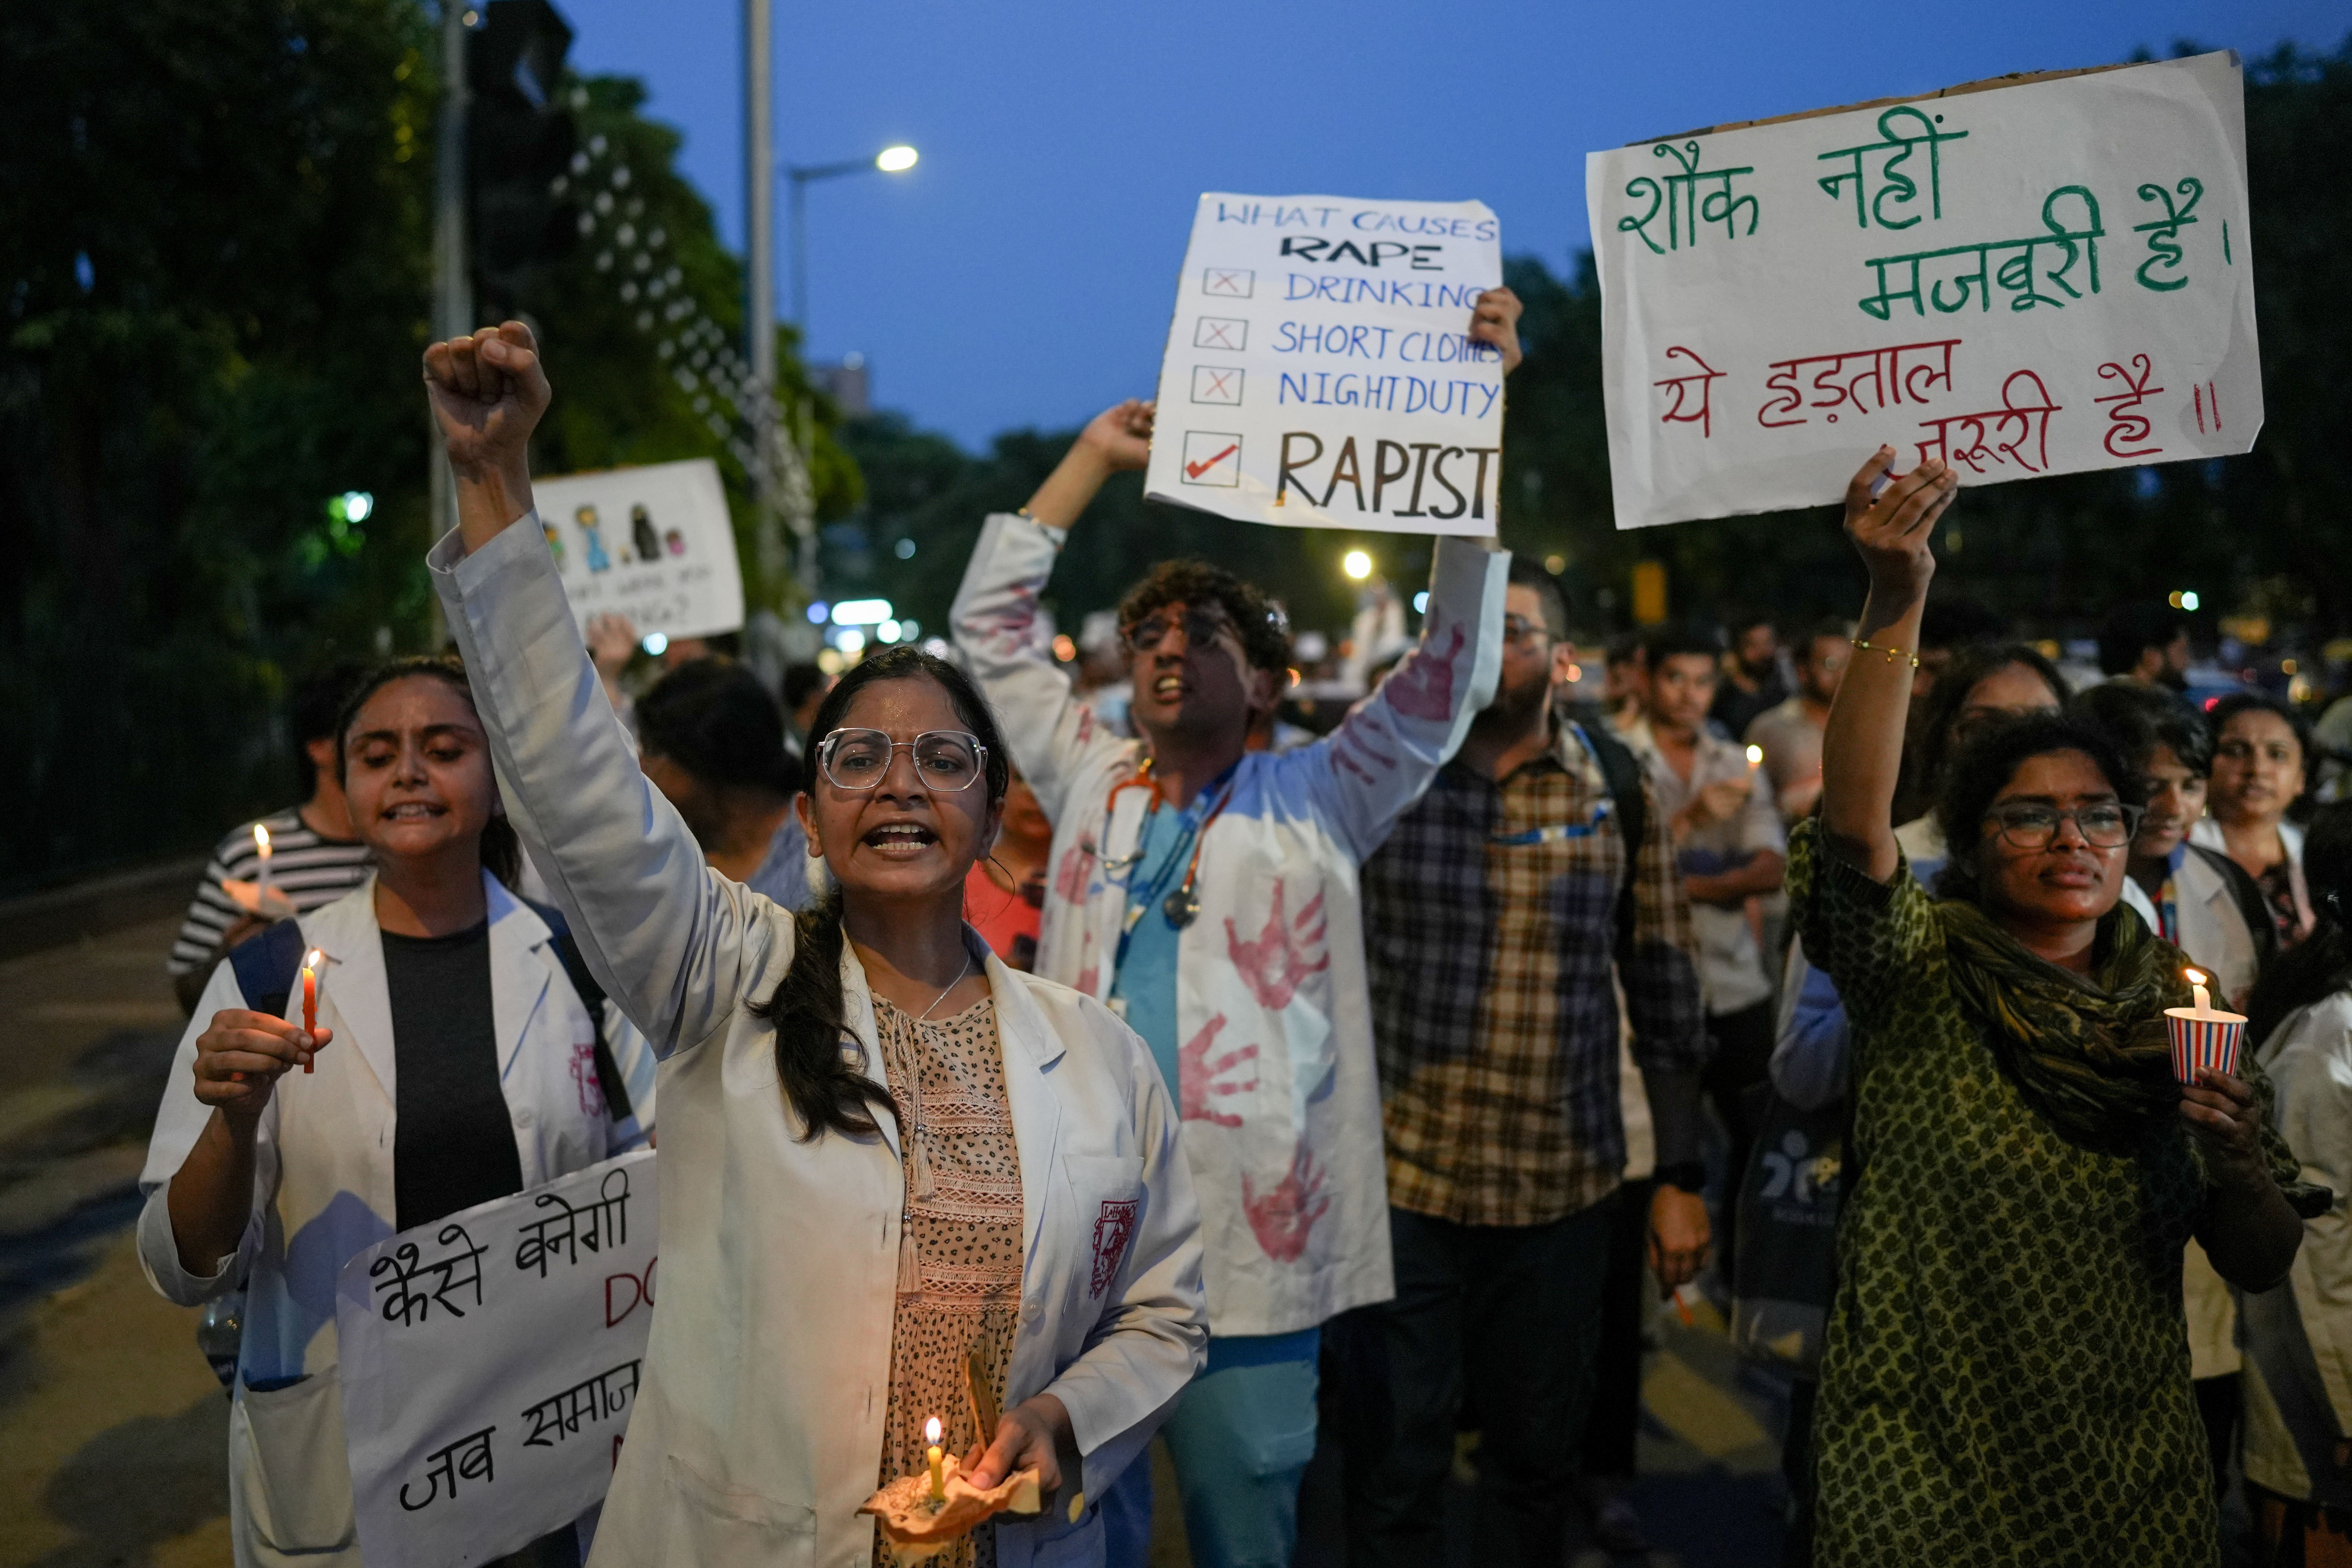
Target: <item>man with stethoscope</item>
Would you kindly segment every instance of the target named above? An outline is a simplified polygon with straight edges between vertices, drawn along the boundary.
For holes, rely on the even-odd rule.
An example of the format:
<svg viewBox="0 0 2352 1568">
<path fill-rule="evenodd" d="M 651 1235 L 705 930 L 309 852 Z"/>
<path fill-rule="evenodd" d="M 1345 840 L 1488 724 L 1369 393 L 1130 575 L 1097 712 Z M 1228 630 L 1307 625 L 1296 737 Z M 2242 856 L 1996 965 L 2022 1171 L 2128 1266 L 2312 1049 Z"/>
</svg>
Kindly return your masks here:
<svg viewBox="0 0 2352 1568">
<path fill-rule="evenodd" d="M 1112 1003 L 1147 1042 L 1178 1100 L 1201 1215 L 1212 1337 L 1208 1363 L 1163 1430 L 1174 1457 L 1192 1558 L 1204 1568 L 1287 1563 L 1295 1539 L 1297 1488 L 1314 1445 L 1320 1325 L 1339 1312 L 1393 1294 L 1380 1113 L 1358 897 L 1358 870 L 1454 751 L 1496 688 L 1507 557 L 1488 540 L 1439 539 L 1421 642 L 1328 738 L 1282 754 L 1246 751 L 1249 724 L 1286 686 L 1290 637 L 1281 614 L 1257 588 L 1205 562 L 1165 563 L 1129 595 L 1118 616 L 1133 680 L 1130 740 L 1110 732 L 1074 694 L 1045 645 L 1035 607 L 1068 531 L 1110 473 L 1146 465 L 1153 410 L 1131 401 L 1097 416 L 1024 509 L 988 519 L 954 606 L 955 634 L 1055 833 L 1036 972 Z M 1114 1568 L 1142 1562 L 1150 1509 L 1148 1472 L 1137 1466 L 1106 1502 Z M 1517 363 L 1517 300 L 1499 289 L 1482 296 L 1471 332 Z"/>
</svg>

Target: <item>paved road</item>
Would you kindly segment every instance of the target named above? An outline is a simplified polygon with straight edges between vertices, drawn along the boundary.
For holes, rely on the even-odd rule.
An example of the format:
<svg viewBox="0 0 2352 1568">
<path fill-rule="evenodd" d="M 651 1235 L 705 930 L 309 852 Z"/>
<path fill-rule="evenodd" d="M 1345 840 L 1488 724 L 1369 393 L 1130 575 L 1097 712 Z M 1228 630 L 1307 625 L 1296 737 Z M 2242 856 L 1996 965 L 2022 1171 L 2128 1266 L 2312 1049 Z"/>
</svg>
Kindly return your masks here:
<svg viewBox="0 0 2352 1568">
<path fill-rule="evenodd" d="M 8 1068 L 0 1083 L 0 1568 L 226 1565 L 226 1402 L 194 1344 L 194 1314 L 162 1302 L 142 1281 L 131 1246 L 137 1169 L 181 1021 L 160 966 L 176 921 L 164 919 L 0 964 L 0 1029 Z M 1779 1391 L 1739 1367 L 1711 1318 L 1687 1327 L 1667 1316 L 1645 1373 L 1641 1502 L 1656 1547 L 1643 1568 L 1768 1568 L 1777 1562 Z M 1336 1476 L 1319 1458 L 1303 1498 L 1300 1568 L 1337 1565 Z M 1174 1502 L 1163 1484 L 1153 1568 L 1181 1568 L 1188 1561 Z M 1449 1561 L 1467 1564 L 1468 1492 L 1456 1488 Z M 1603 1568 L 1601 1553 L 1576 1547 L 1572 1568 Z"/>
</svg>

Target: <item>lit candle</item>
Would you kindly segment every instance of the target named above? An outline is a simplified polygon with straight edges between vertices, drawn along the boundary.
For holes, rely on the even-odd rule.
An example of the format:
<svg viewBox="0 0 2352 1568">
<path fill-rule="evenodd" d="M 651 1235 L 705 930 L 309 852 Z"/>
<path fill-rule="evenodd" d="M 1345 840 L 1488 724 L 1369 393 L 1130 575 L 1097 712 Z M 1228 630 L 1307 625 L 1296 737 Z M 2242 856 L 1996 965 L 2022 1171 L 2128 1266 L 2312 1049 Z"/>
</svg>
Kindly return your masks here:
<svg viewBox="0 0 2352 1568">
<path fill-rule="evenodd" d="M 940 1419 L 935 1415 L 927 1420 L 925 1431 L 931 1497 L 935 1502 L 944 1502 L 943 1453 L 940 1445 L 943 1431 Z"/>
<path fill-rule="evenodd" d="M 270 863 L 272 853 L 271 836 L 265 825 L 256 822 L 252 831 L 258 859 L 258 869 L 257 880 L 257 903 L 266 903 L 270 888 Z"/>
<path fill-rule="evenodd" d="M 2200 1070 L 2215 1070 L 2229 1076 L 2236 1073 L 2246 1019 L 2243 1016 L 2212 1007 L 2208 986 L 2211 977 L 2194 968 L 2184 968 L 2184 977 L 2191 984 L 2193 1007 L 2165 1009 L 2171 1041 L 2176 1078 L 2186 1086 L 2197 1083 Z"/>
<path fill-rule="evenodd" d="M 313 948 L 305 954 L 300 971 L 303 996 L 303 1026 L 306 1031 L 315 1036 L 320 974 L 327 959 L 322 950 Z M 314 1060 L 306 1058 L 301 1069 L 307 1074 L 314 1071 Z"/>
<path fill-rule="evenodd" d="M 1745 749 L 1748 764 L 1751 773 L 1761 765 L 1764 759 L 1764 752 L 1760 745 L 1750 744 Z"/>
<path fill-rule="evenodd" d="M 2191 984 L 2194 1011 L 2200 1014 L 2206 1014 L 2211 1011 L 2209 993 L 2207 989 L 2208 975 L 2194 968 L 2186 968 L 2183 973 Z"/>
</svg>

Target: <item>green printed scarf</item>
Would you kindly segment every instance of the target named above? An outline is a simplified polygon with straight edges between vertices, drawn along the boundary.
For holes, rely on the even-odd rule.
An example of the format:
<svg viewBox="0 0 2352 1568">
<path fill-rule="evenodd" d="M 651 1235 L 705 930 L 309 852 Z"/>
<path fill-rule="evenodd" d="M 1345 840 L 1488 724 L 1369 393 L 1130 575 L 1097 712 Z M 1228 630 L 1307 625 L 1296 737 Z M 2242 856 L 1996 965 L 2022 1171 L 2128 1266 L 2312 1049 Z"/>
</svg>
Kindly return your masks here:
<svg viewBox="0 0 2352 1568">
<path fill-rule="evenodd" d="M 2064 1134 L 2117 1153 L 2136 1145 L 2154 1120 L 2176 1117 L 2181 1089 L 2174 1078 L 2165 1007 L 2189 1002 L 2177 952 L 2153 935 L 2134 911 L 2120 904 L 2100 930 L 2093 971 L 2087 977 L 2062 969 L 2034 955 L 1971 902 L 1946 900 L 1935 909 L 1946 938 L 1954 993 L 1969 1014 L 1986 1028 L 1997 1056 L 2032 1105 Z"/>
<path fill-rule="evenodd" d="M 2181 952 L 2155 935 L 2129 906 L 2119 904 L 2101 926 L 2089 977 L 2058 968 L 2032 953 L 1971 902 L 1944 900 L 1935 909 L 1946 938 L 1952 987 L 1963 1009 L 1986 1028 L 1996 1055 L 2034 1108 L 2071 1138 L 2114 1154 L 2129 1154 L 2150 1130 L 2172 1128 L 2188 1136 L 2178 1112 L 2182 1089 L 2174 1077 L 2165 1008 L 2189 1005 Z M 2328 1208 L 2333 1194 L 2301 1180 L 2300 1163 L 2271 1120 L 2274 1089 L 2248 1047 L 2241 1053 L 2240 1073 L 2254 1089 L 2263 1112 L 2264 1152 L 2273 1179 L 2296 1212 L 2307 1218 Z M 2201 1168 L 2203 1149 L 2190 1141 Z"/>
</svg>

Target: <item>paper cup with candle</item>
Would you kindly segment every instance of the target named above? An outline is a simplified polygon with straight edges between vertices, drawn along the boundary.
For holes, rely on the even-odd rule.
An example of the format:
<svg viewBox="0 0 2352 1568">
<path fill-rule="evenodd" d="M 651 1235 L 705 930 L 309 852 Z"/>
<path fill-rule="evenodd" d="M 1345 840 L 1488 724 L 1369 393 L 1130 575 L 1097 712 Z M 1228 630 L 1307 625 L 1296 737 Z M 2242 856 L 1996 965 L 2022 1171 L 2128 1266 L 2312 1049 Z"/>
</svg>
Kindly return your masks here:
<svg viewBox="0 0 2352 1568">
<path fill-rule="evenodd" d="M 2236 1075 L 2246 1016 L 2211 1007 L 2209 990 L 2210 977 L 2193 967 L 2183 972 L 2192 986 L 2192 1007 L 2166 1009 L 2176 1079 L 2185 1085 L 2196 1083 L 2200 1069 Z"/>
</svg>

